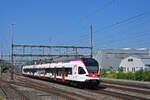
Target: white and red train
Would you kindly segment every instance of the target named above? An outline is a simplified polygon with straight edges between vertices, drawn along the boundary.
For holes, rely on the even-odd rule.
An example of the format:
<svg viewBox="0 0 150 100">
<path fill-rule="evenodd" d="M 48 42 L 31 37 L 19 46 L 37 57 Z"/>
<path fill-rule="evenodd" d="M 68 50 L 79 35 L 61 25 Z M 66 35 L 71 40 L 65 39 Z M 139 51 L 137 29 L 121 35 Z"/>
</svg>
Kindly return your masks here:
<svg viewBox="0 0 150 100">
<path fill-rule="evenodd" d="M 75 85 L 81 87 L 81 88 L 87 86 L 95 86 L 99 85 L 100 81 L 100 70 L 98 63 L 95 59 L 91 58 L 78 58 L 80 59 L 76 59 L 68 60 L 60 62 L 56 62 L 41 64 L 31 65 L 27 65 L 22 67 L 22 74 L 28 76 L 36 77 L 39 78 L 52 80 L 57 81 L 59 81 L 71 84 L 71 85 Z"/>
</svg>

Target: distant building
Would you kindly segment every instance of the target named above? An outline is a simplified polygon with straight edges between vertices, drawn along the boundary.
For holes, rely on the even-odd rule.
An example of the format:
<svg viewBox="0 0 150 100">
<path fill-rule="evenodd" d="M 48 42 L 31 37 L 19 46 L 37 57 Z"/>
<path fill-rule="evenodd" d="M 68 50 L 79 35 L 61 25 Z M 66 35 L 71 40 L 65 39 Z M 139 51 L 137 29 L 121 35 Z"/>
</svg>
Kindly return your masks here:
<svg viewBox="0 0 150 100">
<path fill-rule="evenodd" d="M 108 68 L 112 66 L 113 66 L 115 70 L 119 67 L 121 60 L 127 57 L 132 55 L 141 56 L 145 56 L 149 55 L 149 53 L 148 49 L 135 49 L 126 48 L 122 49 L 104 49 L 96 50 L 98 51 L 94 52 L 94 56 L 93 56 L 98 62 L 100 67 L 103 68 Z"/>
<path fill-rule="evenodd" d="M 123 59 L 120 64 L 120 68 L 122 66 L 123 67 L 123 71 L 126 72 L 134 72 L 138 70 L 147 68 L 150 69 L 150 56 L 130 56 L 128 57 Z"/>
</svg>

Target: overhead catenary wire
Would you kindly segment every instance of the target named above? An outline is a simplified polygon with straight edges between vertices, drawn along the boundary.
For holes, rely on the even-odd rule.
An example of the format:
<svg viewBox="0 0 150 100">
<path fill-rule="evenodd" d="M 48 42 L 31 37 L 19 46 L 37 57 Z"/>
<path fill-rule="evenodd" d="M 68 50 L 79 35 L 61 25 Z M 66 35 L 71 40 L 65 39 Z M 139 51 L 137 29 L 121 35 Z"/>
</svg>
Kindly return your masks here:
<svg viewBox="0 0 150 100">
<path fill-rule="evenodd" d="M 116 26 L 124 23 L 128 23 L 128 24 L 132 22 L 132 23 L 137 21 L 139 17 L 140 18 L 143 18 L 150 14 L 150 11 L 146 11 L 148 12 L 141 13 L 137 15 L 130 17 L 117 23 L 116 23 L 103 27 L 101 31 L 106 31 L 107 28 L 107 30 Z M 83 38 L 81 39 L 85 39 L 85 40 L 88 38 L 89 34 L 88 33 L 84 36 L 79 36 Z M 93 32 L 94 36 L 96 34 L 94 33 L 101 32 L 97 30 Z M 79 43 L 77 39 L 76 41 L 71 41 L 77 44 L 80 44 Z M 85 37 L 86 37 L 87 38 L 85 38 Z M 80 40 L 80 42 L 81 42 L 81 41 Z M 78 43 L 77 43 L 77 42 L 78 42 Z"/>
<path fill-rule="evenodd" d="M 144 23 L 141 23 L 137 25 L 134 24 L 134 28 L 133 27 L 128 27 L 128 28 L 126 26 L 127 30 L 126 31 L 115 31 L 115 32 L 113 32 L 113 37 L 117 36 L 118 34 L 121 34 L 121 36 L 119 38 L 122 39 L 122 37 L 127 37 L 127 34 L 133 35 L 132 33 L 136 33 L 136 35 L 134 34 L 135 37 L 137 34 L 140 34 L 140 32 L 131 32 L 131 31 L 134 31 L 137 30 L 137 28 L 140 29 L 142 25 L 142 29 L 144 29 L 145 28 L 145 26 L 147 26 L 149 28 L 150 25 L 144 25 L 146 23 L 146 24 L 149 24 L 150 20 L 145 20 L 145 22 Z M 103 40 L 104 43 L 106 41 L 106 42 L 110 42 L 114 40 L 112 37 L 111 38 L 109 38 L 110 34 L 107 34 L 107 35 L 103 36 L 103 39 L 105 37 L 105 40 Z M 137 27 L 137 26 L 139 26 Z M 131 30 L 129 31 L 129 30 Z M 139 27 L 139 28 L 138 27 Z M 146 31 L 147 31 L 147 30 Z M 112 31 L 111 31 L 112 32 Z M 129 33 L 130 32 L 130 33 Z M 126 33 L 126 34 L 125 34 Z M 112 34 L 111 34 L 112 35 Z M 115 42 L 115 41 L 114 41 Z"/>
<path fill-rule="evenodd" d="M 102 43 L 105 44 L 106 44 L 110 46 L 111 44 L 112 47 L 119 46 L 117 45 L 122 46 L 126 43 L 126 45 L 131 44 L 135 42 L 147 41 L 149 39 L 144 39 L 147 38 L 149 36 L 150 30 L 150 29 L 142 32 L 132 33 L 135 34 L 139 34 L 135 36 L 133 35 L 128 36 L 123 38 L 111 40 L 112 41 L 107 41 L 107 43 L 105 42 Z M 139 41 L 140 38 L 141 41 Z"/>
<path fill-rule="evenodd" d="M 102 11 L 113 4 L 116 0 L 112 0 L 107 2 L 101 7 L 101 6 L 95 10 L 83 17 L 84 18 L 79 19 L 79 23 L 80 23 L 84 20 L 87 19 L 92 16 L 96 14 L 101 11 Z"/>
<path fill-rule="evenodd" d="M 139 38 L 144 36 L 148 36 L 150 34 L 146 34 L 150 32 L 150 30 L 147 30 L 143 32 L 132 33 L 134 34 L 138 34 L 136 35 L 129 35 L 131 36 L 127 35 L 126 36 L 124 35 L 125 36 L 118 38 L 120 39 L 113 40 L 113 39 L 107 42 L 110 43 L 118 43 L 120 41 L 127 41 L 131 39 L 136 39 L 138 37 Z M 130 34 L 132 34 L 131 32 Z"/>
<path fill-rule="evenodd" d="M 131 21 L 127 23 L 124 24 L 129 24 L 127 25 L 132 24 L 140 21 L 138 20 L 140 19 L 142 20 L 149 15 L 150 13 L 149 14 L 142 17 L 140 17 L 137 19 Z M 105 30 L 104 29 L 103 34 L 104 32 L 109 33 L 108 31 L 109 31 L 113 32 L 111 31 L 116 30 L 119 28 L 120 30 L 119 25 L 117 28 L 116 26 L 111 29 Z M 149 22 L 149 20 L 145 20 L 145 22 L 141 24 L 143 25 L 145 23 Z M 128 25 L 124 26 L 122 27 L 128 27 L 126 26 Z M 107 34 L 104 36 L 108 35 L 109 37 L 109 34 Z M 138 26 L 136 25 L 138 24 L 134 25 L 134 26 Z M 130 31 L 131 31 L 131 30 L 130 29 Z M 116 31 L 116 33 L 117 33 L 117 32 Z"/>
<path fill-rule="evenodd" d="M 134 16 L 128 18 L 118 22 L 105 26 L 99 30 L 94 31 L 94 33 L 97 33 L 105 30 L 113 27 L 117 25 L 119 25 L 123 23 L 125 23 L 131 20 L 142 16 L 148 14 L 150 14 L 150 11 L 145 11 L 147 12 L 144 12 Z"/>
<path fill-rule="evenodd" d="M 90 17 L 91 16 L 92 16 L 97 13 L 104 10 L 105 9 L 110 6 L 116 1 L 114 0 L 110 0 L 112 1 L 107 2 L 101 7 L 98 8 L 92 12 L 88 14 L 79 20 L 80 23 L 84 20 Z M 80 36 L 79 35 L 78 40 L 72 41 L 71 42 L 71 43 L 75 44 L 79 44 L 80 43 L 77 41 L 81 40 L 85 39 L 86 40 L 88 37 L 89 39 L 89 33 L 85 33 L 87 34 L 83 33 L 85 34 Z M 81 44 L 82 41 L 80 41 Z M 86 39 L 85 38 L 86 36 Z M 70 43 L 70 42 L 69 42 L 69 43 Z"/>
<path fill-rule="evenodd" d="M 150 12 L 145 12 L 145 13 L 139 14 L 136 16 L 136 18 L 138 17 L 138 18 L 142 19 L 143 18 L 150 14 Z M 105 35 L 105 37 L 103 36 L 103 38 L 105 38 L 105 41 L 111 40 L 112 41 L 113 39 L 112 39 L 112 36 L 110 36 L 110 34 L 107 35 Z M 137 21 L 137 19 L 133 21 L 139 22 L 139 20 Z M 132 17 L 127 19 L 135 18 L 135 17 Z M 112 28 L 115 28 L 116 29 L 116 27 L 113 26 Z M 140 16 L 145 15 L 143 17 Z M 121 22 L 125 22 L 125 21 L 121 21 Z M 106 36 L 108 36 L 107 38 L 105 38 Z M 128 22 L 128 24 L 131 24 Z M 110 31 L 110 30 L 107 30 L 107 31 Z M 95 44 L 95 41 L 94 41 L 94 44 Z M 103 42 L 102 44 L 104 44 Z M 130 31 L 130 30 L 128 29 Z M 127 20 L 126 20 L 127 21 Z M 130 21 L 131 22 L 131 21 Z M 117 25 L 116 25 L 117 26 Z M 105 31 L 106 31 L 106 30 Z M 112 32 L 112 31 L 111 32 Z M 108 32 L 109 33 L 109 32 Z M 119 32 L 118 33 L 119 33 Z M 123 32 L 122 32 L 123 33 Z M 114 34 L 113 34 L 114 35 Z M 110 37 L 109 37 L 110 36 Z"/>
</svg>

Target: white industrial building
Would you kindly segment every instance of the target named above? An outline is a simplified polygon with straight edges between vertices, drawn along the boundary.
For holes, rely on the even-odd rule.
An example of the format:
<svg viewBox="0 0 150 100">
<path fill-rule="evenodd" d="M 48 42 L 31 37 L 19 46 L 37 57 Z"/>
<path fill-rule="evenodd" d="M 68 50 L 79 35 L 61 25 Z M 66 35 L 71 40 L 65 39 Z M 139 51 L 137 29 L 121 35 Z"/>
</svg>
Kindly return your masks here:
<svg viewBox="0 0 150 100">
<path fill-rule="evenodd" d="M 95 51 L 94 54 L 93 58 L 95 58 L 98 62 L 100 66 L 103 70 L 103 68 L 108 68 L 113 66 L 115 70 L 117 70 L 121 62 L 121 60 L 125 58 L 133 55 L 140 56 L 148 56 L 149 54 L 149 50 L 144 48 L 144 49 L 142 48 L 138 49 L 124 48 L 122 49 L 100 49 Z"/>
<path fill-rule="evenodd" d="M 122 61 L 121 59 L 120 67 L 123 67 L 123 71 L 126 72 L 136 72 L 138 70 L 147 68 L 150 69 L 150 56 L 130 56 L 126 58 L 125 57 Z"/>
</svg>

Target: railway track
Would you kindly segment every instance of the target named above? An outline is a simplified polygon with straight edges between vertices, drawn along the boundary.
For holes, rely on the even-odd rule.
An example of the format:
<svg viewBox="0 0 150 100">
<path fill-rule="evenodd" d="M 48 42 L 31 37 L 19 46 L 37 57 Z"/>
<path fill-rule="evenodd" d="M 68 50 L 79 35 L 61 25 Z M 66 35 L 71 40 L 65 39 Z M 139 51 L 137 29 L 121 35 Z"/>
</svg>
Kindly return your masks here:
<svg viewBox="0 0 150 100">
<path fill-rule="evenodd" d="M 2 100 L 4 99 L 9 100 L 13 100 L 17 99 L 22 100 L 31 100 L 31 99 L 27 97 L 24 93 L 18 90 L 8 82 L 6 82 L 1 79 L 0 80 L 0 87 L 4 95 L 4 96 Z"/>
<path fill-rule="evenodd" d="M 3 79 L 3 82 L 15 85 L 24 87 L 31 88 L 41 91 L 49 93 L 60 97 L 61 98 L 63 98 L 63 100 L 96 100 L 96 99 L 86 96 L 85 96 L 81 94 L 81 95 L 79 94 L 66 91 L 63 90 L 58 88 L 59 87 L 50 87 L 50 85 L 47 85 L 35 82 L 29 79 L 18 79 L 18 81 L 16 82 L 12 82 L 4 81 Z"/>
<path fill-rule="evenodd" d="M 65 86 L 61 84 L 53 83 L 45 81 L 37 80 L 31 78 L 20 76 L 16 76 L 19 77 L 16 81 L 12 82 L 5 81 L 3 80 L 4 82 L 15 85 L 29 88 L 33 88 L 33 89 L 41 91 L 58 96 L 59 97 L 64 99 L 61 100 L 99 100 L 102 95 L 106 96 L 111 98 L 107 98 L 106 100 L 112 100 L 111 97 L 114 99 L 133 100 L 149 100 L 150 98 L 150 93 L 149 91 L 142 88 L 138 89 L 134 87 L 128 86 L 128 85 L 126 86 L 114 84 L 107 82 L 102 82 L 98 88 L 94 89 L 80 89 L 67 86 Z M 142 94 L 145 96 L 141 96 L 137 94 Z M 67 91 L 67 89 L 68 88 L 72 91 Z M 135 95 L 132 94 L 136 93 L 135 94 Z M 62 86 L 63 88 L 60 87 Z M 128 92 L 130 93 L 125 93 Z M 49 85 L 50 84 L 52 85 Z"/>
<path fill-rule="evenodd" d="M 121 92 L 114 90 L 116 91 L 109 90 L 105 89 L 107 90 L 103 89 L 98 91 L 96 90 L 97 91 L 93 90 L 92 91 L 96 93 L 101 94 L 107 95 L 119 98 L 125 100 L 150 100 L 147 98 L 142 97 L 129 94 L 125 93 L 121 93 Z"/>
<path fill-rule="evenodd" d="M 118 85 L 114 84 L 102 83 L 101 86 L 106 88 L 110 88 L 122 90 L 126 91 L 135 92 L 141 93 L 144 94 L 150 95 L 150 90 L 146 89 L 137 88 L 133 87 L 130 86 L 130 87 Z"/>
<path fill-rule="evenodd" d="M 135 89 L 132 88 L 122 87 L 114 85 L 110 84 L 112 85 L 107 85 L 102 83 L 100 88 L 99 86 L 98 89 L 95 90 L 91 89 L 93 90 L 89 89 L 85 89 L 85 91 L 88 91 L 92 93 L 102 94 L 107 95 L 118 98 L 128 100 L 126 99 L 131 100 L 136 100 L 134 99 L 139 100 L 149 100 L 149 98 L 141 97 L 142 96 L 133 95 L 126 93 L 119 92 L 115 91 L 108 90 L 108 88 L 118 89 L 124 91 L 128 91 L 138 93 L 136 92 L 140 93 L 138 92 L 145 94 L 150 95 L 150 92 L 149 91 L 136 89 L 134 88 Z M 81 97 L 87 100 L 93 100 L 93 98 L 90 98 L 88 97 L 83 96 Z M 68 92 L 66 93 L 70 94 L 72 93 Z M 28 82 L 30 79 L 28 80 L 27 78 Z M 65 92 L 63 91 L 62 91 L 60 92 Z M 76 95 L 74 96 L 79 96 L 77 95 Z M 42 83 L 41 85 L 43 85 Z M 57 90 L 56 88 L 55 90 Z"/>
<path fill-rule="evenodd" d="M 146 89 L 150 89 L 150 83 L 148 82 L 144 82 L 132 81 L 130 80 L 131 81 L 127 80 L 111 79 L 104 79 L 106 78 L 102 79 L 102 83 L 108 84 L 106 83 L 111 84 L 115 84 L 123 86 L 133 87 L 137 88 Z"/>
<path fill-rule="evenodd" d="M 100 85 L 102 87 L 106 89 L 106 90 L 101 91 L 105 94 L 108 94 L 109 95 L 108 93 L 110 93 L 110 95 L 118 96 L 122 97 L 120 98 L 125 98 L 129 100 L 137 99 L 140 100 L 150 100 L 150 86 L 147 84 L 150 84 L 150 83 L 146 82 L 137 82 L 137 83 L 133 81 L 120 80 L 116 80 L 109 79 L 102 81 Z M 115 95 L 115 93 L 117 94 L 119 95 Z"/>
<path fill-rule="evenodd" d="M 3 100 L 1 99 L 6 100 L 8 99 L 8 97 L 4 89 L 0 86 L 1 93 L 1 97 L 0 100 Z"/>
</svg>

